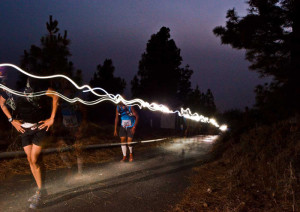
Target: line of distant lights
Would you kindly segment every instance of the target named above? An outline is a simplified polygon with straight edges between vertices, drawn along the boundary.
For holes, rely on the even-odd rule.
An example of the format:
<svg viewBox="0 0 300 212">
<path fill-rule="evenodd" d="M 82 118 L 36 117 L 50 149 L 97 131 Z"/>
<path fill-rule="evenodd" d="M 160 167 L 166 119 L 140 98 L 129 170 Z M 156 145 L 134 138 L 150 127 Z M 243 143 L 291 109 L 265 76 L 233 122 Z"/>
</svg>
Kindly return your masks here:
<svg viewBox="0 0 300 212">
<path fill-rule="evenodd" d="M 98 87 L 96 88 L 92 88 L 88 85 L 78 86 L 73 80 L 66 76 L 60 74 L 48 76 L 39 76 L 31 74 L 23 70 L 17 66 L 9 63 L 0 64 L 0 67 L 11 67 L 28 76 L 34 78 L 41 79 L 64 78 L 74 85 L 78 90 L 82 90 L 85 92 L 90 92 L 99 98 L 93 101 L 86 101 L 81 99 L 77 97 L 73 98 L 69 98 L 57 92 L 53 91 L 49 92 L 43 91 L 33 93 L 29 96 L 21 92 L 11 89 L 0 83 L 0 88 L 4 89 L 13 94 L 20 96 L 33 97 L 40 96 L 48 94 L 53 94 L 71 103 L 79 102 L 86 105 L 94 105 L 100 103 L 104 101 L 110 101 L 116 104 L 121 102 L 126 105 L 131 106 L 137 106 L 141 109 L 143 108 L 147 108 L 152 111 L 160 111 L 164 113 L 176 113 L 180 116 L 194 121 L 212 124 L 213 125 L 218 128 L 222 131 L 227 131 L 227 125 L 219 125 L 215 119 L 206 117 L 197 113 L 192 113 L 189 108 L 185 109 L 181 108 L 179 112 L 179 110 L 174 111 L 170 110 L 167 106 L 160 104 L 154 103 L 150 103 L 146 102 L 141 99 L 126 100 L 119 94 L 115 95 L 107 93 L 104 89 Z M 99 90 L 105 94 L 99 94 L 94 91 Z M 84 91 L 83 89 L 88 89 Z"/>
</svg>

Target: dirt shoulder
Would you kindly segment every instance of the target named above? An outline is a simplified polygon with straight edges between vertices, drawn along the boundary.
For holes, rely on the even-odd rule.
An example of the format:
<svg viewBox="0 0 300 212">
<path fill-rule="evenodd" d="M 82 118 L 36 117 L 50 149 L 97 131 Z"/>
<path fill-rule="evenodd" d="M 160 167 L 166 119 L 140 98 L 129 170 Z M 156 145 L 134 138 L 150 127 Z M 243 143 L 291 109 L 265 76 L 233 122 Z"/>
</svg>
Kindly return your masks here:
<svg viewBox="0 0 300 212">
<path fill-rule="evenodd" d="M 236 137 L 224 138 L 219 140 L 215 145 L 214 152 L 223 152 L 219 158 L 207 164 L 194 168 L 194 174 L 190 179 L 191 185 L 184 193 L 184 198 L 177 205 L 173 207 L 172 211 L 298 211 L 300 203 L 300 136 L 299 131 L 290 132 L 289 124 L 285 122 L 281 122 L 272 125 L 259 127 L 250 130 Z"/>
</svg>

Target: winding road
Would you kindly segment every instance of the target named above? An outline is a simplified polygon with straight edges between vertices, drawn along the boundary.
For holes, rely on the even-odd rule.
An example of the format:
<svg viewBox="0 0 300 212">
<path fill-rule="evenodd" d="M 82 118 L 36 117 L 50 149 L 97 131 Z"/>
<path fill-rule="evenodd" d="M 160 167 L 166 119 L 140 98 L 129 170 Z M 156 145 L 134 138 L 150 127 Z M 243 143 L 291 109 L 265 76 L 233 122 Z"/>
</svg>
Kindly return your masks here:
<svg viewBox="0 0 300 212">
<path fill-rule="evenodd" d="M 48 195 L 40 211 L 87 211 L 91 212 L 96 211 L 107 211 L 111 212 L 118 211 L 127 211 L 131 212 L 148 211 L 164 211 L 169 209 L 179 201 L 182 196 L 184 190 L 188 185 L 188 178 L 192 172 L 192 168 L 196 165 L 206 162 L 209 158 L 209 150 L 213 142 L 216 140 L 217 136 L 195 136 L 197 137 L 175 139 L 158 147 L 153 147 L 139 152 L 135 151 L 135 161 L 131 163 L 120 163 L 118 159 L 114 162 L 89 165 L 84 167 L 84 174 L 80 177 L 71 177 L 67 184 L 64 180 L 66 173 L 66 169 L 52 171 L 48 171 L 46 177 L 46 187 L 48 191 Z M 0 187 L 0 211 L 30 211 L 27 200 L 34 192 L 35 183 L 30 175 L 24 176 L 16 176 L 2 183 Z"/>
</svg>

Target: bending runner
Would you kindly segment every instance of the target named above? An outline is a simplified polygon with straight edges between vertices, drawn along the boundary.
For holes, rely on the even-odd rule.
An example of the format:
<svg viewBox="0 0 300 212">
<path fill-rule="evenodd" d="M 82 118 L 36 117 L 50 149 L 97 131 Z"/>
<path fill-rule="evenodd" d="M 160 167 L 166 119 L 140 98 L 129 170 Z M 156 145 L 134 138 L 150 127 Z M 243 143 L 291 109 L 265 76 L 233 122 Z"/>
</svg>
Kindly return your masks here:
<svg viewBox="0 0 300 212">
<path fill-rule="evenodd" d="M 46 133 L 53 124 L 57 108 L 58 97 L 48 92 L 54 91 L 50 88 L 39 87 L 39 90 L 37 84 L 32 83 L 30 84 L 35 85 L 34 89 L 30 85 L 29 78 L 25 89 L 23 89 L 24 93 L 28 97 L 15 96 L 8 92 L 3 90 L 0 91 L 0 105 L 2 110 L 7 117 L 9 122 L 13 125 L 16 130 L 21 133 L 22 143 L 23 148 L 27 156 L 27 159 L 29 163 L 32 174 L 38 187 L 36 193 L 29 199 L 30 203 L 30 208 L 34 209 L 38 207 L 42 204 L 42 198 L 46 192 L 43 186 L 41 168 L 39 162 L 39 156 L 42 150 L 41 144 L 46 134 Z M 45 118 L 47 117 L 45 105 L 46 99 L 45 101 L 44 96 L 38 97 L 34 97 L 31 95 L 35 90 L 38 91 L 45 91 L 46 95 L 52 98 L 52 109 L 50 118 Z M 11 107 L 12 110 L 16 110 L 16 116 L 13 117 L 10 111 L 7 107 L 7 105 Z"/>
<path fill-rule="evenodd" d="M 127 152 L 127 144 L 130 152 L 129 157 L 129 162 L 133 162 L 133 148 L 130 144 L 132 141 L 133 137 L 135 133 L 136 127 L 138 123 L 139 117 L 137 113 L 133 107 L 131 106 L 127 106 L 120 102 L 118 106 L 117 104 L 115 122 L 114 136 L 118 136 L 117 129 L 118 124 L 119 120 L 119 115 L 121 119 L 121 126 L 119 131 L 119 135 L 122 143 L 121 147 L 123 155 L 121 162 L 123 162 L 126 160 Z"/>
</svg>

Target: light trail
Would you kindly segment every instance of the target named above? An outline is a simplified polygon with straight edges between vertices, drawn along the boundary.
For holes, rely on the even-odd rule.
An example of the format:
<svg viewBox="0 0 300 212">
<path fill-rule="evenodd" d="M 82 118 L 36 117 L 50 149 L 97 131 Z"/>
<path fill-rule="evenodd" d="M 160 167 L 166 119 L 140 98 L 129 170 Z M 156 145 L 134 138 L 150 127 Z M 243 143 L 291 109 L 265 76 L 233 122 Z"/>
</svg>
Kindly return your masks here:
<svg viewBox="0 0 300 212">
<path fill-rule="evenodd" d="M 29 96 L 21 92 L 16 91 L 7 87 L 0 83 L 0 88 L 4 89 L 13 94 L 20 96 L 29 97 L 33 97 L 40 96 L 48 94 L 53 94 L 71 103 L 79 102 L 86 105 L 92 105 L 100 103 L 104 101 L 110 101 L 116 104 L 121 102 L 126 105 L 131 106 L 137 106 L 141 109 L 143 108 L 147 108 L 152 111 L 159 111 L 165 113 L 177 113 L 179 116 L 199 122 L 208 123 L 218 128 L 222 131 L 227 131 L 227 125 L 219 125 L 215 119 L 206 117 L 197 113 L 192 113 L 189 108 L 185 109 L 181 108 L 179 112 L 179 110 L 174 111 L 169 109 L 167 106 L 160 104 L 154 103 L 150 103 L 146 102 L 141 99 L 125 100 L 122 96 L 118 94 L 116 95 L 110 94 L 102 88 L 92 88 L 88 85 L 78 86 L 73 80 L 66 76 L 60 74 L 48 76 L 39 76 L 31 74 L 23 70 L 17 66 L 9 63 L 0 64 L 0 67 L 11 67 L 28 76 L 33 78 L 40 79 L 44 79 L 63 78 L 67 80 L 79 90 L 82 90 L 85 92 L 90 92 L 99 98 L 93 101 L 85 101 L 77 97 L 71 99 L 55 91 L 51 92 L 42 91 L 33 93 Z M 95 92 L 95 90 L 99 90 L 105 93 L 101 95 Z M 84 91 L 83 89 L 88 89 Z"/>
</svg>

